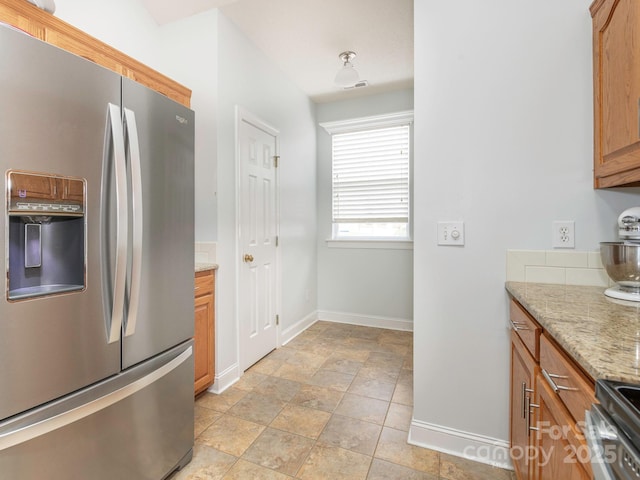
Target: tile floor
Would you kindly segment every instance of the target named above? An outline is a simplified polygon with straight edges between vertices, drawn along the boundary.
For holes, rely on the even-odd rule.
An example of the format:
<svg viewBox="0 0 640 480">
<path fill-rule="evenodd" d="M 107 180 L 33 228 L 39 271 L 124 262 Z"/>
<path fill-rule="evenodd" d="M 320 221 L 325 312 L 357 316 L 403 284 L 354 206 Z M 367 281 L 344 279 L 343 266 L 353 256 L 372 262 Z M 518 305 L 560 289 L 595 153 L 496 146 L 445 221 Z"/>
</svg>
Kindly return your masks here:
<svg viewBox="0 0 640 480">
<path fill-rule="evenodd" d="M 238 383 L 219 395 L 206 392 L 196 399 L 195 444 L 193 460 L 170 480 L 284 480 L 288 479 L 367 480 L 399 479 L 406 480 L 515 480 L 513 473 L 449 455 L 409 445 L 406 441 L 412 414 L 413 394 L 412 333 L 325 322 L 318 322 L 284 346 L 275 350 L 248 370 Z"/>
</svg>

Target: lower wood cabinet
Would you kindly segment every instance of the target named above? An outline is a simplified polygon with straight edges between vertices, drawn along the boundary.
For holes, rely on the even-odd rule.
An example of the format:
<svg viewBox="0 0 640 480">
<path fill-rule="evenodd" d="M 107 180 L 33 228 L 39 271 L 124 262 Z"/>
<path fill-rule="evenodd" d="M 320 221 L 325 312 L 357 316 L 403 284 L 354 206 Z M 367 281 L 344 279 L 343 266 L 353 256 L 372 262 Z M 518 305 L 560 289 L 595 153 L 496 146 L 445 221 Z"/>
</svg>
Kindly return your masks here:
<svg viewBox="0 0 640 480">
<path fill-rule="evenodd" d="M 201 272 L 197 272 L 195 280 L 195 314 L 194 337 L 194 360 L 195 378 L 194 391 L 196 395 L 204 391 L 213 383 L 215 371 L 214 366 L 215 325 L 214 321 L 215 315 L 214 309 L 215 301 L 215 269 Z"/>
<path fill-rule="evenodd" d="M 536 376 L 540 368 L 536 361 L 529 352 L 515 331 L 512 331 L 511 356 L 511 373 L 510 426 L 511 452 L 515 472 L 520 480 L 528 480 L 533 478 L 532 452 L 533 442 L 531 424 L 531 405 L 535 400 Z"/>
<path fill-rule="evenodd" d="M 535 452 L 534 473 L 533 478 L 543 480 L 588 480 L 592 478 L 591 471 L 588 465 L 589 458 L 583 434 L 569 412 L 543 376 L 538 375 L 536 388 L 537 392 L 537 416 L 535 436 L 536 440 L 534 452 Z"/>
<path fill-rule="evenodd" d="M 593 379 L 587 377 L 576 362 L 563 351 L 534 319 L 517 302 L 511 301 L 511 320 L 513 329 L 511 336 L 510 444 L 515 473 L 519 480 L 585 480 L 593 478 L 583 431 L 584 413 L 595 400 Z"/>
</svg>

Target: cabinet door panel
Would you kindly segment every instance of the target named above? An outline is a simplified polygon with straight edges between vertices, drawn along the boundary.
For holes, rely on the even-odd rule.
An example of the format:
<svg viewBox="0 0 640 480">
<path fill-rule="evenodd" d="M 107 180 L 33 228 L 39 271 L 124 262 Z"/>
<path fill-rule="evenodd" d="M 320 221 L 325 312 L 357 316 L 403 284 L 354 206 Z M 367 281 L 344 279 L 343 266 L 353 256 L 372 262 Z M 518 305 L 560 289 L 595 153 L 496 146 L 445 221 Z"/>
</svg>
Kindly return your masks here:
<svg viewBox="0 0 640 480">
<path fill-rule="evenodd" d="M 195 304 L 194 347 L 194 365 L 195 385 L 194 389 L 196 394 L 207 388 L 213 381 L 213 327 L 212 323 L 213 315 L 213 298 L 209 295 L 196 297 Z"/>
<path fill-rule="evenodd" d="M 532 439 L 530 435 L 527 406 L 534 398 L 535 376 L 538 369 L 535 361 L 519 338 L 516 332 L 512 331 L 511 356 L 511 398 L 510 402 L 511 420 L 510 425 L 511 453 L 515 471 L 520 480 L 526 480 L 531 478 L 531 451 Z"/>
<path fill-rule="evenodd" d="M 195 382 L 194 389 L 196 395 L 205 390 L 214 382 L 215 374 L 214 356 L 215 346 L 215 271 L 196 272 L 195 285 L 194 354 L 194 366 Z"/>
<path fill-rule="evenodd" d="M 536 383 L 538 402 L 537 417 L 536 448 L 537 458 L 534 479 L 539 480 L 591 480 L 590 468 L 582 462 L 588 462 L 587 449 L 583 435 L 568 412 L 540 374 Z"/>
<path fill-rule="evenodd" d="M 602 51 L 607 54 L 601 57 L 602 118 L 606 127 L 603 131 L 602 142 L 602 154 L 605 159 L 620 150 L 638 141 L 638 100 L 640 96 L 640 85 L 631 80 L 640 79 L 640 57 L 634 37 L 634 32 L 640 19 L 640 4 L 635 0 L 622 0 L 615 6 L 609 17 L 609 21 L 600 32 L 600 39 Z"/>
<path fill-rule="evenodd" d="M 639 121 L 640 97 L 640 55 L 637 42 L 640 19 L 640 3 L 635 0 L 605 0 L 596 7 L 592 7 L 593 24 L 594 74 L 594 165 L 596 187 L 609 187 L 620 185 L 638 183 L 640 179 L 640 125 Z"/>
</svg>

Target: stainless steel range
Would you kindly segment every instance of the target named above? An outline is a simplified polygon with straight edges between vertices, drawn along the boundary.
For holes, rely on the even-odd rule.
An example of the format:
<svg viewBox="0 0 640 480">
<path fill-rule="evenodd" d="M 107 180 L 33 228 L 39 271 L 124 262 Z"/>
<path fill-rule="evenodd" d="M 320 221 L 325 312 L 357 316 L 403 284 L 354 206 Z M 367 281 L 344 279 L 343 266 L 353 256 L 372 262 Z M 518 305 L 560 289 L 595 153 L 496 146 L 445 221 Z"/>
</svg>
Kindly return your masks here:
<svg viewBox="0 0 640 480">
<path fill-rule="evenodd" d="M 600 403 L 592 406 L 591 410 L 586 413 L 587 436 L 595 480 L 621 479 L 625 480 L 640 479 L 640 385 L 636 385 L 599 379 L 596 383 L 596 397 Z"/>
</svg>

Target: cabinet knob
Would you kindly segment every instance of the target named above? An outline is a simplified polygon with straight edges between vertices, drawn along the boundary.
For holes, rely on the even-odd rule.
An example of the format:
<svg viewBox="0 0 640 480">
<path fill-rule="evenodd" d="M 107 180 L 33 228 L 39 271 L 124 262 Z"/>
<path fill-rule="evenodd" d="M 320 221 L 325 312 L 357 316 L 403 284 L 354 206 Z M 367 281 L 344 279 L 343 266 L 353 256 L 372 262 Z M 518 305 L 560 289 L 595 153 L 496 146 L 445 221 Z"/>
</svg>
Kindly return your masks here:
<svg viewBox="0 0 640 480">
<path fill-rule="evenodd" d="M 244 262 L 249 263 L 253 262 L 254 261 L 254 257 L 250 254 L 245 254 L 243 260 L 244 258 Z"/>
</svg>

